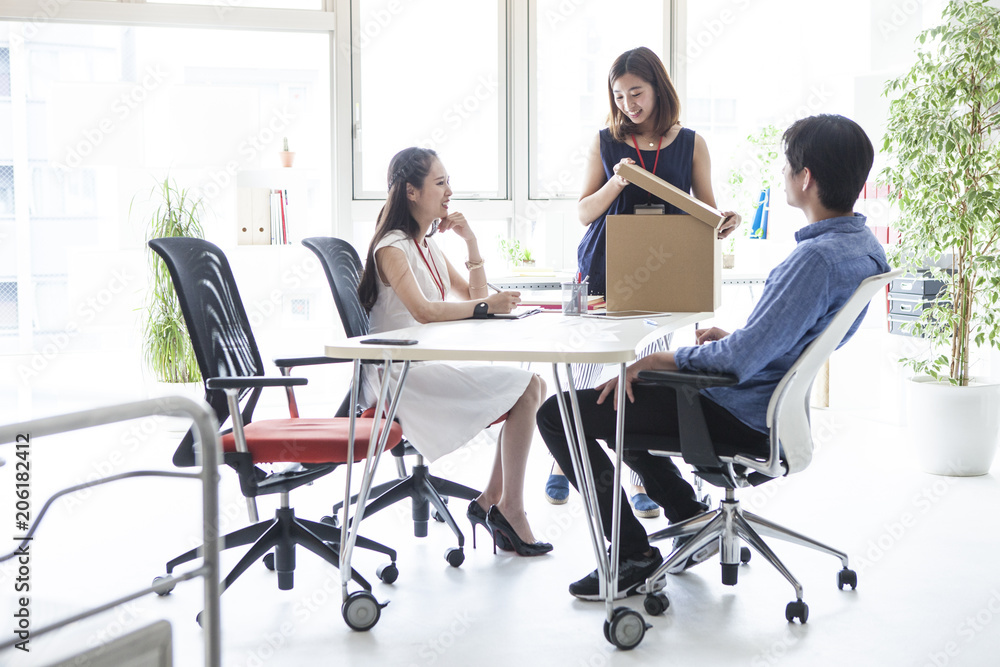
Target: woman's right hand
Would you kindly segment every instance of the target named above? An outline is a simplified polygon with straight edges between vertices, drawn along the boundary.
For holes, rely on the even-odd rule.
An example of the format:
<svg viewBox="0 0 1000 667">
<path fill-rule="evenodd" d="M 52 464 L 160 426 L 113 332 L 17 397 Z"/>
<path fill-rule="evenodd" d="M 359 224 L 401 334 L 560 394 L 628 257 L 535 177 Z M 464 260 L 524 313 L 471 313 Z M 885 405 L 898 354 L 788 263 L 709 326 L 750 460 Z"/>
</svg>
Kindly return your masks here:
<svg viewBox="0 0 1000 667">
<path fill-rule="evenodd" d="M 489 308 L 488 312 L 492 314 L 503 314 L 510 313 L 520 302 L 520 292 L 504 291 L 489 296 L 485 300 Z"/>
<path fill-rule="evenodd" d="M 625 164 L 636 164 L 635 161 L 628 157 L 624 157 L 618 163 L 613 166 L 614 175 L 611 180 L 613 182 L 621 188 L 624 188 L 629 182 L 625 177 L 618 174 L 620 167 Z"/>
</svg>

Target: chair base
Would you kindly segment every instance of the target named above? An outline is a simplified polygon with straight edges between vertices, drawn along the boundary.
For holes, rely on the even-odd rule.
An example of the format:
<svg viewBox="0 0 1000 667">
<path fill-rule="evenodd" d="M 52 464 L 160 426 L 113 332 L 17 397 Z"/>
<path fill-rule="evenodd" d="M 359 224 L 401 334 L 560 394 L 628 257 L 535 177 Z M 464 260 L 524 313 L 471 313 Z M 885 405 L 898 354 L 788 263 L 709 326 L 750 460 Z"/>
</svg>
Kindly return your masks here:
<svg viewBox="0 0 1000 667">
<path fill-rule="evenodd" d="M 723 583 L 727 585 L 736 585 L 738 568 L 742 560 L 740 542 L 744 541 L 780 572 L 795 590 L 796 600 L 794 604 L 803 605 L 803 587 L 762 538 L 763 535 L 807 547 L 840 558 L 843 568 L 838 579 L 839 585 L 856 585 L 856 576 L 849 568 L 849 559 L 845 553 L 749 512 L 744 512 L 731 489 L 726 489 L 726 497 L 715 510 L 711 510 L 649 535 L 649 542 L 684 536 L 691 538 L 667 557 L 662 564 L 647 580 L 646 590 L 658 590 L 653 584 L 667 573 L 713 541 L 718 539 Z M 850 578 L 845 572 L 851 573 Z"/>
<path fill-rule="evenodd" d="M 291 590 L 294 584 L 295 548 L 300 545 L 322 558 L 334 566 L 339 568 L 340 529 L 320 523 L 297 518 L 291 508 L 278 508 L 274 519 L 259 522 L 226 535 L 221 540 L 220 551 L 253 544 L 223 581 L 220 593 L 227 589 L 257 560 L 274 551 L 274 569 L 277 573 L 279 590 Z M 395 563 L 396 550 L 358 535 L 356 546 L 385 554 Z M 167 574 L 171 574 L 175 567 L 199 557 L 200 548 L 195 548 L 168 562 L 166 568 Z M 352 567 L 351 578 L 368 592 L 372 586 Z"/>
<path fill-rule="evenodd" d="M 408 477 L 373 487 L 372 497 L 378 492 L 378 496 L 368 502 L 365 508 L 365 518 L 399 501 L 407 498 L 411 499 L 414 533 L 415 537 L 426 537 L 428 533 L 428 524 L 430 517 L 430 506 L 434 507 L 456 536 L 459 548 L 464 547 L 464 535 L 449 511 L 443 496 L 472 500 L 479 497 L 480 491 L 430 474 L 428 466 L 421 464 L 414 464 Z M 344 503 L 338 503 L 333 509 L 335 515 Z M 355 501 L 357 497 L 352 497 L 351 502 Z"/>
</svg>

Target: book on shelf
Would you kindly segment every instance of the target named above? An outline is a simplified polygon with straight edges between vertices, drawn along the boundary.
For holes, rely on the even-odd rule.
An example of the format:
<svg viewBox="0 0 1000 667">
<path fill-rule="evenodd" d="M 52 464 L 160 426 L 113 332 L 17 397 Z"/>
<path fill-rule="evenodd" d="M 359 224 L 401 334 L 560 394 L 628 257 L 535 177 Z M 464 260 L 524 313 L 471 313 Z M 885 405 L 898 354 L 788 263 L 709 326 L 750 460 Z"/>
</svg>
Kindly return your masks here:
<svg viewBox="0 0 1000 667">
<path fill-rule="evenodd" d="M 290 243 L 289 228 L 290 230 L 288 195 L 287 190 L 256 187 L 238 189 L 237 215 L 238 220 L 237 231 L 237 244 L 242 245 L 282 245 Z"/>
</svg>

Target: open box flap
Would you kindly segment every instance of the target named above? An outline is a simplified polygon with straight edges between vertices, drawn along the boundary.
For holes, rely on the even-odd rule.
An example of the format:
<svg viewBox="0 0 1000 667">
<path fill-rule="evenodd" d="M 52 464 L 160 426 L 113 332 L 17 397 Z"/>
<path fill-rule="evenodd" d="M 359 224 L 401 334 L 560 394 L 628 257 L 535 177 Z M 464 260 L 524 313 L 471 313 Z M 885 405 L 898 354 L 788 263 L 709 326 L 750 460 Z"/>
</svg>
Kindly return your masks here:
<svg viewBox="0 0 1000 667">
<path fill-rule="evenodd" d="M 718 229 L 725 219 L 721 212 L 686 193 L 673 185 L 649 172 L 637 165 L 631 164 L 622 164 L 619 169 L 618 174 L 644 190 L 661 198 L 714 229 Z"/>
</svg>

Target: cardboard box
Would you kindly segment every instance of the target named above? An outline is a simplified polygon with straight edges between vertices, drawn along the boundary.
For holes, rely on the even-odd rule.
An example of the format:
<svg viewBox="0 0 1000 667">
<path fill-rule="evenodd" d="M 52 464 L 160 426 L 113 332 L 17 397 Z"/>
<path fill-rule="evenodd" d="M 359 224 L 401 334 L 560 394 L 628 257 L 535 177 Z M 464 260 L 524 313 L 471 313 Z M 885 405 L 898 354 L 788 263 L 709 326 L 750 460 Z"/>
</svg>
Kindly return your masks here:
<svg viewBox="0 0 1000 667">
<path fill-rule="evenodd" d="M 673 312 L 712 312 L 721 306 L 722 247 L 717 231 L 724 219 L 723 214 L 636 165 L 623 165 L 618 172 L 627 180 L 684 211 L 688 215 L 612 215 L 607 217 L 606 242 L 607 310 L 639 310 Z"/>
</svg>

